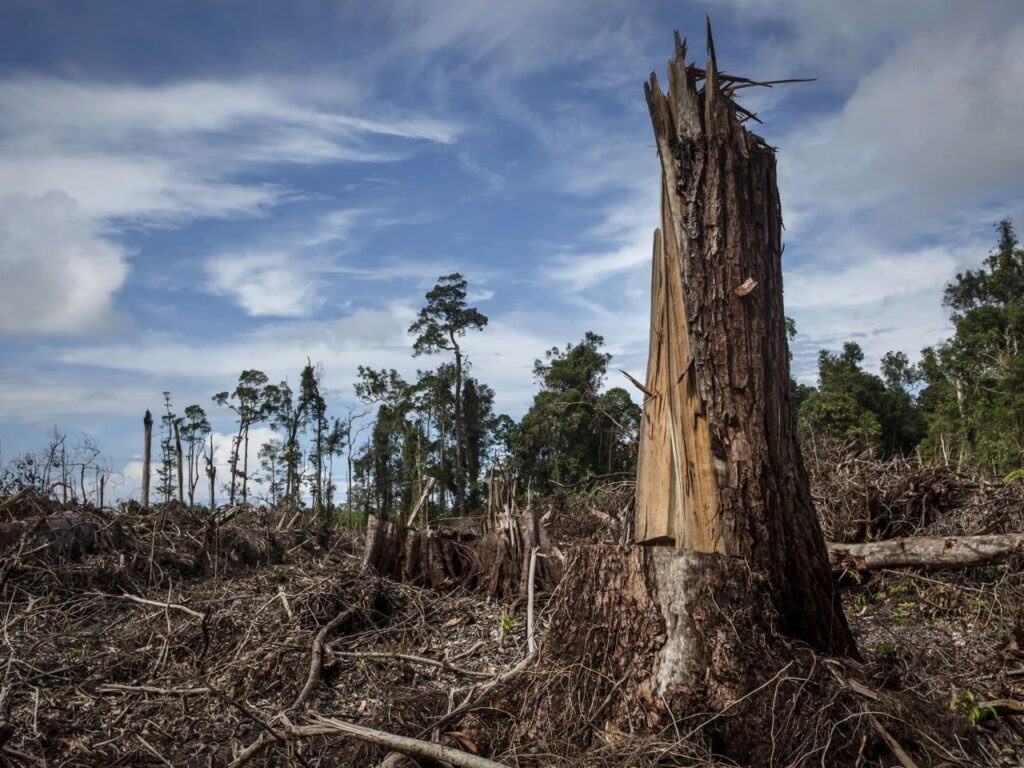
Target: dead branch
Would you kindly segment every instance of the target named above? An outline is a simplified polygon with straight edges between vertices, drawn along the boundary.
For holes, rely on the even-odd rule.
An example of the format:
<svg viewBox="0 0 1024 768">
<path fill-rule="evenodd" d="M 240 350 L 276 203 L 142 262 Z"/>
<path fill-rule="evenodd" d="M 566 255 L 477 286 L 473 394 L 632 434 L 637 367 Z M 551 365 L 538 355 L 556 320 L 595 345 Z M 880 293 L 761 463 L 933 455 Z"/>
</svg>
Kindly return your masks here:
<svg viewBox="0 0 1024 768">
<path fill-rule="evenodd" d="M 160 608 L 167 610 L 174 610 L 182 612 L 199 619 L 202 621 L 205 616 L 201 613 L 184 605 L 169 603 L 164 603 L 157 601 L 126 594 L 120 595 L 114 595 L 102 593 L 96 593 L 101 596 L 110 599 L 130 601 L 141 605 L 145 605 Z"/>
<path fill-rule="evenodd" d="M 322 672 L 325 639 L 346 621 L 352 617 L 354 611 L 351 607 L 343 610 L 321 628 L 315 637 L 312 645 L 311 654 L 310 668 L 306 683 L 295 701 L 289 709 L 294 710 L 298 709 L 308 701 L 320 679 Z"/>
<path fill-rule="evenodd" d="M 405 754 L 451 764 L 460 768 L 508 768 L 507 765 L 443 745 L 408 737 L 402 736 L 328 717 L 317 717 L 312 724 L 290 727 L 281 738 L 265 735 L 241 752 L 237 758 L 230 764 L 229 768 L 239 768 L 267 745 L 284 740 L 335 734 L 346 735 Z"/>
<path fill-rule="evenodd" d="M 1024 555 L 1024 533 L 1010 533 L 989 535 L 934 537 L 912 537 L 857 544 L 828 543 L 828 549 L 832 570 L 838 572 L 912 567 L 935 568 L 962 568 L 997 564 Z"/>
</svg>

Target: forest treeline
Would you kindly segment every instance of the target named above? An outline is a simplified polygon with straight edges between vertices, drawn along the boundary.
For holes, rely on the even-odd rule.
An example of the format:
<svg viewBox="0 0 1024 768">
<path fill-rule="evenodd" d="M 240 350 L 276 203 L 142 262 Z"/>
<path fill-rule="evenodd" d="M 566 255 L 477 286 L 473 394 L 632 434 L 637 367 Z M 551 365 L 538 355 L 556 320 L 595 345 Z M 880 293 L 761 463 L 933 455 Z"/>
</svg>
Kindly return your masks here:
<svg viewBox="0 0 1024 768">
<path fill-rule="evenodd" d="M 1024 466 L 1024 253 L 1009 219 L 997 224 L 998 242 L 978 269 L 960 273 L 945 288 L 943 299 L 951 314 L 953 336 L 934 346 L 925 348 L 915 362 L 902 352 L 889 352 L 881 359 L 880 376 L 862 369 L 863 353 L 858 344 L 848 341 L 838 353 L 823 351 L 818 354 L 818 386 L 792 385 L 803 440 L 819 435 L 855 440 L 886 455 L 920 452 L 925 458 L 938 459 L 991 474 L 1007 474 Z"/>
<path fill-rule="evenodd" d="M 156 500 L 178 499 L 184 503 L 254 503 L 305 507 L 351 523 L 371 513 L 388 516 L 415 503 L 432 478 L 426 512 L 433 518 L 477 511 L 486 499 L 488 475 L 497 471 L 522 494 L 545 494 L 611 478 L 629 478 L 634 471 L 641 410 L 623 387 L 606 388 L 611 358 L 600 335 L 589 332 L 580 340 L 547 350 L 533 365 L 537 391 L 520 421 L 494 411 L 495 390 L 473 375 L 472 360 L 462 344 L 468 334 L 486 334 L 488 317 L 467 304 L 467 280 L 458 273 L 439 278 L 410 327 L 412 357 L 436 363 L 407 379 L 396 370 L 359 366 L 353 394 L 358 404 L 336 414 L 329 411 L 321 368 L 308 360 L 294 389 L 286 380 L 274 384 L 261 370 L 243 370 L 233 388 L 213 395 L 211 405 L 232 413 L 235 426 L 228 445 L 227 477 L 217 477 L 216 447 L 207 409 L 195 403 L 176 413 L 170 392 L 165 392 L 155 464 Z M 839 352 L 819 352 L 817 386 L 790 383 L 802 440 L 849 440 L 883 455 L 915 454 L 992 474 L 1007 474 L 1024 466 L 1024 255 L 1010 220 L 997 224 L 998 242 L 979 268 L 958 274 L 945 290 L 943 299 L 951 314 L 954 335 L 911 359 L 903 351 L 883 356 L 879 375 L 864 369 L 861 346 L 848 341 Z M 31 486 L 99 501 L 107 468 L 92 441 L 69 450 L 65 436 L 56 433 L 44 452 L 19 456 L 5 468 L 4 487 Z M 256 447 L 254 466 L 250 466 L 250 439 L 256 427 L 269 427 L 275 436 Z"/>
</svg>

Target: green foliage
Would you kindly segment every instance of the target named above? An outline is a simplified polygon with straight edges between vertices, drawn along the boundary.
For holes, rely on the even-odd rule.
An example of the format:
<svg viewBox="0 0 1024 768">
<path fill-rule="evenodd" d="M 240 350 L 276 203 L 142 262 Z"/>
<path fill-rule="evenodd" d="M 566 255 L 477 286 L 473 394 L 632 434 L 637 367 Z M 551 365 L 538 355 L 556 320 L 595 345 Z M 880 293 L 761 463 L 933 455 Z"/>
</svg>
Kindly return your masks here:
<svg viewBox="0 0 1024 768">
<path fill-rule="evenodd" d="M 611 354 L 600 351 L 605 339 L 588 331 L 580 343 L 548 350 L 544 361 L 536 360 L 533 371 L 541 388 L 518 428 L 509 430 L 508 440 L 520 475 L 536 492 L 545 493 L 559 486 L 573 486 L 590 477 L 630 472 L 635 466 L 635 442 L 640 419 L 640 409 L 622 387 L 601 392 Z"/>
<path fill-rule="evenodd" d="M 973 725 L 977 725 L 989 718 L 995 716 L 995 712 L 991 707 L 983 706 L 978 702 L 974 693 L 970 690 L 964 690 L 958 694 L 954 691 L 949 706 L 950 710 L 963 716 Z"/>
<path fill-rule="evenodd" d="M 886 455 L 913 450 L 924 434 L 925 425 L 910 390 L 918 376 L 904 353 L 889 353 L 882 360 L 883 378 L 864 370 L 861 366 L 864 356 L 860 346 L 853 342 L 847 342 L 839 355 L 823 350 L 819 354 L 819 386 L 802 391 L 798 408 L 798 418 L 801 429 L 805 434 L 819 434 L 842 439 L 851 439 L 880 450 Z"/>
<path fill-rule="evenodd" d="M 438 283 L 425 295 L 427 303 L 419 312 L 417 318 L 408 329 L 415 337 L 413 352 L 414 356 L 436 353 L 443 350 L 453 352 L 455 365 L 454 388 L 454 477 L 456 493 L 456 507 L 461 510 L 465 502 L 468 477 L 466 435 L 463 426 L 465 420 L 462 389 L 464 381 L 464 355 L 458 340 L 469 330 L 483 330 L 489 319 L 475 308 L 466 306 L 467 282 L 459 272 L 439 277 Z"/>
<path fill-rule="evenodd" d="M 466 306 L 467 281 L 458 272 L 438 278 L 437 284 L 426 294 L 427 303 L 419 312 L 417 318 L 408 331 L 416 337 L 413 348 L 413 355 L 432 354 L 442 350 L 454 350 L 458 347 L 457 338 L 464 336 L 469 329 L 482 330 L 487 324 L 488 318 L 475 309 Z"/>
<path fill-rule="evenodd" d="M 998 223 L 999 240 L 980 268 L 960 273 L 945 289 L 945 304 L 951 308 L 954 334 L 950 339 L 922 353 L 921 369 L 925 385 L 918 399 L 930 422 L 925 447 L 933 454 L 1003 474 L 1024 465 L 1024 255 L 1010 221 Z"/>
<path fill-rule="evenodd" d="M 213 400 L 217 405 L 227 407 L 235 413 L 238 426 L 238 430 L 232 441 L 231 453 L 229 459 L 231 477 L 229 485 L 230 503 L 234 504 L 239 479 L 241 483 L 242 504 L 248 503 L 248 438 L 251 427 L 264 421 L 271 416 L 280 400 L 280 390 L 275 386 L 269 384 L 269 379 L 263 372 L 253 369 L 243 370 L 234 391 L 224 391 L 214 395 Z"/>
</svg>

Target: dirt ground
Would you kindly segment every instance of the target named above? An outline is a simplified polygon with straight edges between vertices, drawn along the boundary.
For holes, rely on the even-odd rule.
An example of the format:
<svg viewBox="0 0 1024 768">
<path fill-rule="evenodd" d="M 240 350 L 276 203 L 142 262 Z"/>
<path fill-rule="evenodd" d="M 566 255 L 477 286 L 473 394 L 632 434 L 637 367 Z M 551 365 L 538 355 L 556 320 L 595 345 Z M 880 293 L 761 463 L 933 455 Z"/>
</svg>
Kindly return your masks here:
<svg viewBox="0 0 1024 768">
<path fill-rule="evenodd" d="M 336 718 L 475 751 L 474 738 L 453 723 L 434 730 L 431 724 L 527 655 L 525 605 L 485 600 L 459 590 L 427 590 L 380 579 L 362 567 L 360 535 L 312 523 L 282 531 L 280 515 L 256 511 L 241 519 L 222 509 L 217 520 L 170 505 L 145 514 L 131 505 L 121 510 L 64 509 L 52 501 L 25 494 L 0 503 L 0 766 L 254 765 L 369 766 L 383 762 L 389 750 L 336 734 L 275 740 L 285 728 Z M 881 572 L 843 580 L 844 604 L 864 660 L 859 672 L 866 699 L 893 690 L 950 719 L 938 735 L 919 732 L 935 765 L 1024 765 L 1024 729 L 1010 710 L 1024 698 L 1024 583 L 1017 563 L 958 572 Z M 810 465 L 826 534 L 862 540 L 896 534 L 1024 530 L 1024 492 L 949 471 L 882 465 L 852 455 L 847 466 L 833 462 L 825 475 Z M 658 747 L 657 735 L 631 735 L 618 724 L 600 724 L 589 752 L 559 755 L 519 749 L 488 756 L 508 765 L 710 765 L 712 756 L 666 747 L 637 750 L 637 739 Z M 619 542 L 630 509 L 628 483 L 538 502 L 556 541 Z M 896 754 L 862 749 L 859 765 L 898 765 Z M 832 765 L 826 749 L 806 755 L 808 765 Z M 548 595 L 538 597 L 538 630 L 542 635 Z M 312 662 L 320 644 L 323 669 Z M 500 712 L 501 695 L 486 706 Z"/>
</svg>

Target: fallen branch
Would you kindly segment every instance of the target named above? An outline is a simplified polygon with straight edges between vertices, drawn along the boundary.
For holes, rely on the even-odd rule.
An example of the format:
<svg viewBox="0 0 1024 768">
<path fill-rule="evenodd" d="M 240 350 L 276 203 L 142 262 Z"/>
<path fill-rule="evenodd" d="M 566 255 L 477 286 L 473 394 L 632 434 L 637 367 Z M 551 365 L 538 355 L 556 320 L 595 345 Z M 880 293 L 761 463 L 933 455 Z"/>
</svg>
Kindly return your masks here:
<svg viewBox="0 0 1024 768">
<path fill-rule="evenodd" d="M 937 537 L 912 537 L 857 544 L 828 543 L 828 549 L 832 570 L 838 572 L 911 567 L 934 568 L 961 568 L 996 564 L 1024 555 L 1024 533 L 1010 533 L 988 535 Z"/>
<path fill-rule="evenodd" d="M 437 660 L 409 654 L 390 652 L 374 652 L 370 651 L 359 652 L 336 651 L 332 650 L 333 654 L 340 657 L 394 659 L 436 667 L 453 673 L 471 677 L 484 678 L 491 678 L 493 674 L 469 670 L 455 666 L 445 660 Z"/>
<path fill-rule="evenodd" d="M 174 610 L 185 613 L 200 620 L 204 620 L 204 614 L 180 604 L 164 603 L 127 594 L 119 595 L 115 595 L 103 593 L 96 593 L 102 596 L 111 599 L 131 601 L 138 604 L 160 608 L 167 610 Z"/>
<path fill-rule="evenodd" d="M 98 693 L 146 693 L 155 695 L 174 696 L 184 696 L 205 695 L 210 693 L 211 689 L 207 687 L 185 688 L 162 688 L 153 686 L 139 685 L 139 686 L 115 684 L 106 684 L 100 686 L 96 689 Z"/>
<path fill-rule="evenodd" d="M 311 650 L 310 670 L 304 687 L 289 709 L 294 710 L 298 709 L 308 701 L 320 679 L 322 672 L 325 639 L 336 629 L 353 615 L 353 608 L 347 608 L 338 614 L 328 623 L 321 628 L 314 639 Z"/>
<path fill-rule="evenodd" d="M 459 768 L 508 768 L 507 765 L 440 744 L 402 736 L 328 717 L 318 717 L 312 724 L 289 727 L 280 737 L 265 734 L 238 755 L 228 768 L 239 768 L 269 744 L 299 738 L 337 734 L 346 735 L 405 754 L 450 764 Z"/>
</svg>

